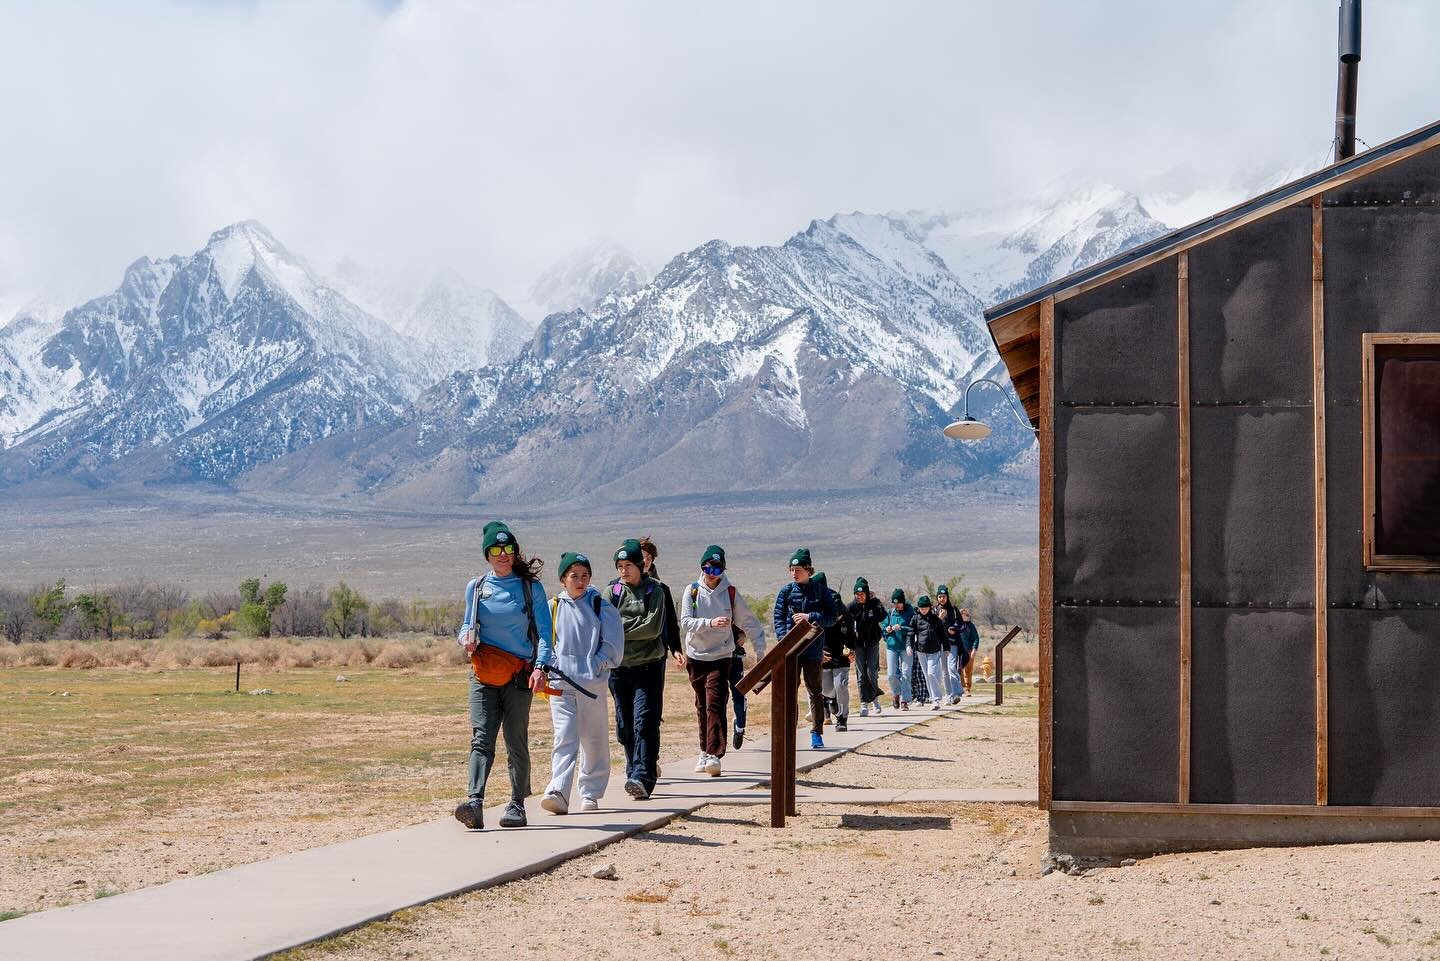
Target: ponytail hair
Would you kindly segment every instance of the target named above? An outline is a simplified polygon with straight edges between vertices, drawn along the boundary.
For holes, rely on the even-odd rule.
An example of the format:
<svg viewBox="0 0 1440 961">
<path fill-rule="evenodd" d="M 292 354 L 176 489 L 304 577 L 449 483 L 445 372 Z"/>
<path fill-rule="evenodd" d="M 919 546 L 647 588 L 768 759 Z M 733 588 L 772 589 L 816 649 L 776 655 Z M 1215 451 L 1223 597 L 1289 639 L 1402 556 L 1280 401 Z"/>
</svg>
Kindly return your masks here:
<svg viewBox="0 0 1440 961">
<path fill-rule="evenodd" d="M 517 550 L 514 563 L 513 573 L 520 577 L 524 582 L 529 583 L 539 581 L 544 564 L 544 560 L 538 557 L 528 558 L 522 552 Z"/>
</svg>

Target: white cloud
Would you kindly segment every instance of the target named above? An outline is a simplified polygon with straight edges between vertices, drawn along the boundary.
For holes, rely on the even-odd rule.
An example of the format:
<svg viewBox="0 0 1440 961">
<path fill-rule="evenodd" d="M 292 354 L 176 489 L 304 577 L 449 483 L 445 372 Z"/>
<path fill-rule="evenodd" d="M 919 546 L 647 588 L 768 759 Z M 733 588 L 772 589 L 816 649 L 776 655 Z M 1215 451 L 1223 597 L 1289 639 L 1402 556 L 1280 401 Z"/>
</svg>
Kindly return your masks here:
<svg viewBox="0 0 1440 961">
<path fill-rule="evenodd" d="M 110 2 L 0 5 L 0 289 L 110 288 L 131 258 L 194 250 L 218 225 L 253 216 L 321 265 L 349 252 L 371 262 L 440 259 L 510 294 L 556 256 L 598 236 L 613 236 L 653 263 L 715 236 L 739 243 L 775 242 L 831 211 L 963 206 L 1021 197 L 1041 185 L 1097 181 L 1171 193 L 1235 182 L 1238 173 L 1292 165 L 1323 153 L 1333 116 L 1335 4 L 1321 0 L 1179 4 L 1116 0 L 726 2 L 338 2 Z M 1435 119 L 1440 66 L 1426 48 L 1440 23 L 1434 4 L 1411 0 L 1368 10 L 1361 80 L 1360 135 L 1373 144 Z"/>
</svg>

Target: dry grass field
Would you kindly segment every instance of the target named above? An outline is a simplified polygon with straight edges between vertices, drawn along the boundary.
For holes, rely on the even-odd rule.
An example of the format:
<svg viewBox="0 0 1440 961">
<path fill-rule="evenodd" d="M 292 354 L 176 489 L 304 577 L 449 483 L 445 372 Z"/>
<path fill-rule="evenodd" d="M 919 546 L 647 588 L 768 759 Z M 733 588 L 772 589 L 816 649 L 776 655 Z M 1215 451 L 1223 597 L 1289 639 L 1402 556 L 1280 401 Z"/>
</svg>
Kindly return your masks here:
<svg viewBox="0 0 1440 961">
<path fill-rule="evenodd" d="M 151 670 L 0 669 L 0 716 L 4 716 L 6 745 L 0 761 L 0 912 L 36 911 L 445 816 L 464 794 L 469 735 L 464 667 L 343 668 L 348 681 L 338 682 L 335 668 L 246 668 L 236 695 L 233 665 L 207 669 Z M 663 754 L 674 757 L 689 749 L 695 737 L 693 695 L 682 673 L 672 667 L 667 680 Z M 549 776 L 551 729 L 548 707 L 538 698 L 531 717 L 532 787 L 541 791 Z M 489 796 L 502 800 L 507 793 L 502 746 Z M 760 696 L 749 727 L 758 734 L 768 727 L 768 697 Z"/>
<path fill-rule="evenodd" d="M 132 665 L 83 669 L 7 666 L 0 670 L 0 716 L 5 719 L 6 748 L 0 758 L 0 914 L 38 910 L 133 889 L 443 816 L 463 794 L 469 735 L 465 667 L 449 666 L 455 647 L 442 639 L 406 641 L 294 641 L 55 643 L 2 649 L 18 663 L 37 646 L 49 662 Z M 693 694 L 682 672 L 672 667 L 668 674 L 662 757 L 683 757 L 695 749 Z M 538 698 L 531 718 L 532 788 L 542 790 L 549 775 L 551 728 L 548 708 Z M 1033 781 L 1033 722 L 1024 720 L 1008 742 L 989 745 L 1013 758 Z M 1034 718 L 1033 689 L 1010 688 L 1006 713 Z M 769 697 L 753 698 L 749 730 L 758 736 L 768 730 Z M 489 797 L 504 799 L 503 742 Z M 234 693 L 234 657 L 243 659 L 241 693 Z M 618 766 L 624 758 L 616 744 L 611 755 Z"/>
</svg>

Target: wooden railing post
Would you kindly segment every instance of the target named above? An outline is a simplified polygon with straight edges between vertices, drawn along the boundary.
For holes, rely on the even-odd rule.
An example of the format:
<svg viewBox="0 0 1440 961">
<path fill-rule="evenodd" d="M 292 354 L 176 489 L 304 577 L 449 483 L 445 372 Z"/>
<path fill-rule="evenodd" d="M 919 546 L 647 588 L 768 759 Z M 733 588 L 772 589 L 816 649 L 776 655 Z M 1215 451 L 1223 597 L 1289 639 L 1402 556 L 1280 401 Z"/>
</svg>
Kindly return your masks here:
<svg viewBox="0 0 1440 961">
<path fill-rule="evenodd" d="M 995 646 L 995 667 L 996 675 L 994 704 L 998 706 L 1003 704 L 1003 688 L 1004 684 L 1003 653 L 1005 646 L 1016 636 L 1021 632 L 1018 626 L 1012 628 L 1002 640 Z"/>
</svg>

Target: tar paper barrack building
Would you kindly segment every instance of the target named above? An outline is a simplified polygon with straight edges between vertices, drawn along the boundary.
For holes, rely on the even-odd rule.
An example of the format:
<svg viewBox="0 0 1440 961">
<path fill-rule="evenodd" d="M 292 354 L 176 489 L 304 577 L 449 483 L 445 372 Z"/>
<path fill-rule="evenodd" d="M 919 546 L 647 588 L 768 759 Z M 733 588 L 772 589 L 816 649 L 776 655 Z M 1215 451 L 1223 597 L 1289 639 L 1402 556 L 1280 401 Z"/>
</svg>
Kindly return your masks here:
<svg viewBox="0 0 1440 961">
<path fill-rule="evenodd" d="M 1049 810 L 1052 848 L 1077 854 L 1440 836 L 1440 124 L 1434 124 L 991 309 L 985 318 L 1017 392 L 1040 435 L 1041 804 Z"/>
</svg>

